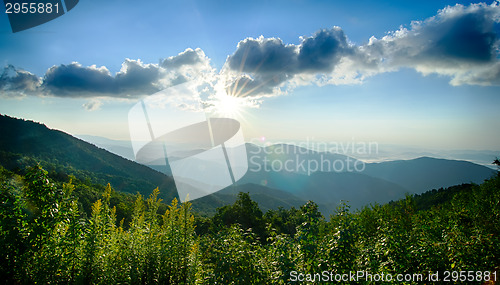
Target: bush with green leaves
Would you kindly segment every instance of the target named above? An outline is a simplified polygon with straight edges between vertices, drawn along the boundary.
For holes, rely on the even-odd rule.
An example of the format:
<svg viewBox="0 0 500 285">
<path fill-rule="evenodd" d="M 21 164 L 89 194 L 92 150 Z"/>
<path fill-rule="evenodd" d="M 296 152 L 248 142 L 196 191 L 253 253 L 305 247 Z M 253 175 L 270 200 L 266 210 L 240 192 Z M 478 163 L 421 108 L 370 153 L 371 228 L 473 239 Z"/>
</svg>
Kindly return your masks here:
<svg viewBox="0 0 500 285">
<path fill-rule="evenodd" d="M 1 265 L 1 274 L 8 283 L 49 284 L 190 284 L 194 282 L 196 271 L 197 242 L 194 233 L 194 218 L 191 212 L 190 203 L 179 205 L 175 199 L 162 216 L 158 212 L 161 201 L 158 197 L 159 192 L 156 188 L 146 201 L 138 194 L 129 229 L 124 229 L 122 220 L 117 226 L 116 215 L 116 207 L 110 207 L 111 185 L 107 186 L 102 197 L 93 204 L 90 218 L 85 219 L 78 210 L 77 201 L 72 194 L 75 187 L 69 182 L 59 188 L 48 179 L 47 172 L 37 165 L 29 170 L 25 177 L 25 186 L 17 197 L 4 178 L 1 187 L 1 212 L 0 234 L 3 258 Z"/>
<path fill-rule="evenodd" d="M 118 198 L 109 183 L 103 190 L 82 188 L 80 184 L 52 182 L 45 170 L 37 165 L 28 170 L 23 177 L 0 168 L 0 277 L 8 284 L 289 284 L 291 271 L 309 274 L 325 271 L 342 274 L 358 270 L 377 274 L 421 273 L 468 270 L 486 272 L 500 269 L 500 176 L 493 177 L 480 185 L 463 185 L 444 195 L 441 190 L 435 192 L 441 197 L 434 200 L 431 194 L 413 196 L 383 205 L 372 205 L 353 212 L 347 203 L 342 203 L 326 222 L 314 202 L 309 202 L 299 208 L 271 210 L 263 214 L 248 193 L 240 193 L 235 203 L 218 209 L 215 216 L 195 219 L 189 202 L 179 204 L 175 198 L 168 206 L 162 203 L 156 188 L 146 200 L 138 193 L 134 201 Z M 91 205 L 87 215 L 78 204 L 78 191 L 98 192 L 100 197 Z M 118 221 L 117 206 L 123 209 Z M 202 227 L 197 235 L 195 225 Z"/>
</svg>

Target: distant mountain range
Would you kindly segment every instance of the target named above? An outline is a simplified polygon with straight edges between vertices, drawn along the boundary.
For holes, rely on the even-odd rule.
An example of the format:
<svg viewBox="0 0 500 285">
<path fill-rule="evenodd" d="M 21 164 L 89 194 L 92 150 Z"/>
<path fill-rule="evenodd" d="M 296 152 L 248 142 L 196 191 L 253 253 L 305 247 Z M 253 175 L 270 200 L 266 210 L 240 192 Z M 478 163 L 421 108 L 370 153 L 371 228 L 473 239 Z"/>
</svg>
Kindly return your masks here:
<svg viewBox="0 0 500 285">
<path fill-rule="evenodd" d="M 497 169 L 492 163 L 493 160 L 500 155 L 500 150 L 461 150 L 425 149 L 414 147 L 410 147 L 398 145 L 379 144 L 378 146 L 378 150 L 370 153 L 357 154 L 356 158 L 369 162 L 376 162 L 400 160 L 408 160 L 423 157 L 429 157 L 453 160 L 460 160 L 467 161 L 494 169 Z"/>
<path fill-rule="evenodd" d="M 423 157 L 415 159 L 409 160 L 390 161 L 388 162 L 367 164 L 364 174 L 382 179 L 398 184 L 414 193 L 419 194 L 432 189 L 437 189 L 443 187 L 447 187 L 464 183 L 481 183 L 495 173 L 495 171 L 487 167 L 464 161 L 431 158 L 429 157 Z"/>
<path fill-rule="evenodd" d="M 348 201 L 353 208 L 358 208 L 371 203 L 383 203 L 402 198 L 406 193 L 417 194 L 433 189 L 465 183 L 480 183 L 495 173 L 492 169 L 469 162 L 425 157 L 414 159 L 372 163 L 366 163 L 348 156 L 326 152 L 318 152 L 292 145 L 283 144 L 261 147 L 251 144 L 246 144 L 247 150 L 249 169 L 246 175 L 234 185 L 208 196 L 193 201 L 193 207 L 207 213 L 212 213 L 218 207 L 235 202 L 238 191 L 249 192 L 251 196 L 264 210 L 280 207 L 301 206 L 308 200 L 314 200 L 325 214 L 331 213 L 342 200 Z M 83 140 L 93 140 L 95 144 L 107 148 L 115 154 L 62 132 L 48 129 L 45 125 L 0 115 L 0 164 L 9 170 L 24 167 L 28 158 L 43 162 L 62 171 L 92 178 L 99 183 L 111 183 L 116 190 L 132 193 L 139 192 L 147 196 L 155 187 L 159 186 L 162 198 L 168 201 L 177 196 L 174 180 L 169 174 L 169 167 L 155 167 L 166 175 L 123 157 L 134 158 L 127 141 L 114 141 L 98 137 L 80 136 Z"/>
<path fill-rule="evenodd" d="M 378 144 L 376 150 L 363 153 L 357 153 L 354 151 L 348 151 L 344 153 L 366 162 L 379 162 L 401 160 L 409 160 L 421 157 L 428 157 L 455 160 L 467 161 L 494 169 L 497 169 L 491 162 L 498 156 L 500 156 L 500 150 L 450 150 L 428 149 L 423 149 L 412 147 L 398 145 Z M 82 135 L 76 135 L 76 137 L 128 159 L 135 160 L 135 158 L 130 141 L 122 140 L 114 140 L 98 136 Z"/>
<path fill-rule="evenodd" d="M 491 168 L 465 161 L 427 157 L 404 160 L 388 161 L 376 163 L 365 163 L 360 160 L 341 154 L 326 152 L 319 152 L 292 145 L 280 144 L 263 147 L 247 143 L 247 150 L 249 170 L 245 176 L 233 186 L 201 199 L 209 204 L 217 204 L 221 205 L 234 202 L 236 189 L 243 190 L 258 197 L 266 193 L 266 198 L 261 205 L 265 205 L 265 200 L 272 201 L 278 197 L 284 206 L 302 201 L 313 200 L 319 204 L 321 208 L 330 210 L 336 207 L 340 200 L 348 201 L 352 207 L 357 208 L 370 203 L 383 203 L 401 198 L 406 194 L 417 194 L 430 190 L 466 183 L 480 183 L 491 176 L 494 172 Z M 117 153 L 130 155 L 131 151 L 129 142 L 129 152 L 125 152 L 126 141 L 102 140 L 98 142 L 95 137 L 89 137 L 97 143 L 105 144 Z M 474 157 L 485 160 L 493 153 L 465 151 L 457 153 L 467 157 Z M 166 166 L 149 166 L 159 171 L 170 174 L 170 167 Z M 453 153 L 442 153 L 442 156 L 449 156 Z"/>
<path fill-rule="evenodd" d="M 366 163 L 343 155 L 312 151 L 295 146 L 285 145 L 275 145 L 264 148 L 260 148 L 254 145 L 247 144 L 247 152 L 249 156 L 249 171 L 238 183 L 254 183 L 285 191 L 305 200 L 312 200 L 331 209 L 336 207 L 340 200 L 348 201 L 352 207 L 358 208 L 371 203 L 384 203 L 402 198 L 407 194 L 419 194 L 429 190 L 466 183 L 480 183 L 494 174 L 492 169 L 469 162 L 425 157 L 415 159 L 384 162 L 378 163 Z M 256 164 L 263 161 L 267 162 L 264 164 Z M 287 162 L 289 167 L 285 169 Z"/>
</svg>

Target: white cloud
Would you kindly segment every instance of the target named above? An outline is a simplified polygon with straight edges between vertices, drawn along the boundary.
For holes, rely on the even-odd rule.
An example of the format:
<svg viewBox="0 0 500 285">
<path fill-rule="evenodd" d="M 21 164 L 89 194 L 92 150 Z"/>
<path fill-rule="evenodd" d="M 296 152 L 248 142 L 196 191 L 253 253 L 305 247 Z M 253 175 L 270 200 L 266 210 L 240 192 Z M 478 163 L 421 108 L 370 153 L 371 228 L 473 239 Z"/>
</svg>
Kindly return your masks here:
<svg viewBox="0 0 500 285">
<path fill-rule="evenodd" d="M 108 97 L 133 98 L 152 94 L 170 86 L 176 85 L 186 81 L 206 77 L 205 73 L 210 73 L 212 70 L 209 59 L 204 55 L 203 51 L 188 49 L 178 55 L 164 60 L 159 64 L 146 64 L 139 60 L 126 59 L 122 64 L 121 70 L 113 76 L 106 67 L 99 67 L 93 66 L 85 67 L 80 64 L 75 62 L 68 65 L 61 65 L 51 67 L 44 76 L 42 85 L 45 95 L 49 95 L 65 97 Z"/>
<path fill-rule="evenodd" d="M 288 89 L 307 84 L 325 85 L 358 84 L 368 77 L 385 72 L 395 71 L 401 68 L 412 68 L 424 74 L 434 73 L 450 77 L 450 84 L 491 85 L 500 84 L 498 25 L 500 21 L 500 7 L 498 1 L 490 5 L 482 4 L 473 4 L 468 6 L 458 5 L 446 7 L 435 16 L 420 22 L 412 22 L 409 28 L 402 27 L 380 39 L 372 37 L 367 45 L 353 46 L 338 26 L 328 30 L 320 30 L 311 37 L 303 38 L 299 45 L 288 45 L 276 38 L 248 38 L 240 42 L 234 54 L 228 58 L 225 72 L 232 75 L 232 82 L 238 82 L 240 86 L 244 85 L 247 92 L 240 92 L 258 97 L 281 94 Z"/>
<path fill-rule="evenodd" d="M 42 80 L 35 75 L 27 71 L 21 70 L 23 69 L 18 69 L 11 65 L 7 65 L 0 76 L 0 94 L 4 95 L 11 96 L 27 95 L 35 93 L 38 89 Z"/>
<path fill-rule="evenodd" d="M 421 22 L 413 22 L 409 29 L 403 27 L 396 31 L 389 34 L 381 39 L 371 38 L 369 44 L 361 48 L 370 62 L 377 65 L 370 67 L 377 72 L 382 72 L 396 70 L 402 67 L 413 68 L 425 75 L 434 73 L 451 77 L 451 84 L 477 84 L 477 80 L 467 81 L 466 78 L 473 78 L 479 76 L 485 68 L 487 69 L 497 64 L 499 43 L 498 34 L 498 24 L 500 20 L 500 8 L 497 1 L 490 5 L 482 4 L 473 4 L 469 6 L 458 5 L 446 7 L 435 16 Z M 500 80 L 490 77 L 488 82 L 493 85 Z M 363 61 L 359 65 L 362 69 Z"/>
<path fill-rule="evenodd" d="M 287 45 L 278 38 L 247 38 L 239 43 L 235 52 L 229 56 L 223 71 L 230 78 L 232 83 L 229 87 L 232 92 L 240 96 L 249 96 L 260 97 L 271 94 L 276 95 L 285 92 L 292 81 L 296 84 L 311 80 L 320 84 L 325 80 L 317 77 L 318 74 L 331 74 L 343 58 L 356 53 L 356 48 L 349 43 L 343 31 L 338 27 L 333 28 L 320 30 L 310 37 L 302 37 L 300 45 Z"/>
<path fill-rule="evenodd" d="M 96 99 L 92 99 L 86 103 L 85 102 L 82 106 L 85 110 L 90 111 L 94 111 L 99 110 L 102 105 L 102 102 L 100 100 Z"/>
<path fill-rule="evenodd" d="M 437 15 L 391 32 L 379 39 L 372 37 L 366 45 L 357 46 L 351 43 L 340 27 L 319 30 L 311 36 L 300 38 L 300 45 L 287 44 L 278 38 L 248 38 L 239 42 L 234 53 L 228 56 L 225 64 L 219 73 L 210 65 L 210 60 L 201 49 L 188 49 L 176 55 L 160 60 L 158 64 L 144 63 L 140 60 L 125 59 L 119 72 L 113 75 L 106 67 L 89 66 L 85 67 L 78 63 L 50 67 L 42 79 L 29 72 L 7 66 L 0 77 L 0 91 L 4 94 L 34 94 L 63 97 L 131 99 L 149 95 L 169 87 L 190 81 L 202 90 L 201 101 L 210 104 L 210 94 L 224 89 L 231 95 L 246 98 L 248 106 L 258 106 L 264 98 L 283 94 L 298 86 L 311 84 L 322 85 L 360 84 L 368 77 L 385 72 L 396 71 L 401 68 L 412 68 L 423 74 L 437 74 L 449 77 L 451 85 L 500 85 L 499 37 L 500 9 L 499 1 L 490 5 L 478 4 L 450 6 L 438 11 Z M 90 110 L 100 107 L 99 101 L 91 101 L 83 106 Z"/>
</svg>

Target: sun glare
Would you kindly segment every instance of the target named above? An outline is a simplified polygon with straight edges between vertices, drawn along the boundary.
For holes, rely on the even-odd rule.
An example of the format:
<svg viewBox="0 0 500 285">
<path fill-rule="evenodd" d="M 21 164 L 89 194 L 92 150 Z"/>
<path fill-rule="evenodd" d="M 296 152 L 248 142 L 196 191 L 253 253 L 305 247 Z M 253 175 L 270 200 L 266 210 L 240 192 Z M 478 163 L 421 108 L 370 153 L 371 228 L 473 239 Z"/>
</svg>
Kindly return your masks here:
<svg viewBox="0 0 500 285">
<path fill-rule="evenodd" d="M 211 108 L 213 112 L 220 116 L 236 118 L 245 120 L 245 117 L 247 117 L 246 108 L 257 108 L 261 102 L 259 97 L 251 96 L 261 85 L 248 89 L 247 84 L 252 80 L 248 77 L 244 77 L 240 76 L 242 69 L 236 77 L 234 74 L 223 74 L 214 87 L 215 91 L 216 91 L 211 101 L 213 108 Z M 244 59 L 242 62 L 242 67 L 244 64 Z"/>
<path fill-rule="evenodd" d="M 226 117 L 235 117 L 239 115 L 242 110 L 243 106 L 243 103 L 240 98 L 228 95 L 229 94 L 222 94 L 217 96 L 217 99 L 215 103 L 215 108 L 217 112 L 218 113 Z"/>
</svg>

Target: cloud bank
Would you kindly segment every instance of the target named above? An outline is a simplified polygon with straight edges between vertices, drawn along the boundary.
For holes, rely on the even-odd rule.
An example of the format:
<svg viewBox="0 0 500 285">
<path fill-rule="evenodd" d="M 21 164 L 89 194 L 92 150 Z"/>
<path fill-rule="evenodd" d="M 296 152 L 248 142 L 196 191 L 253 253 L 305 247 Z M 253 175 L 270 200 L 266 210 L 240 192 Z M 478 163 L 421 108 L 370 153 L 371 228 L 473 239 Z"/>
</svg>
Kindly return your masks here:
<svg viewBox="0 0 500 285">
<path fill-rule="evenodd" d="M 475 85 L 487 85 L 498 84 L 500 79 L 498 75 L 499 54 L 500 10 L 499 3 L 495 1 L 492 5 L 480 4 L 473 4 L 469 6 L 458 5 L 441 10 L 437 15 L 422 22 L 413 22 L 409 29 L 401 28 L 397 31 L 393 32 L 379 40 L 375 38 L 370 39 L 369 44 L 361 48 L 372 61 L 378 61 L 376 67 L 380 73 L 389 70 L 396 70 L 402 67 L 412 68 L 424 74 L 434 73 L 451 77 L 450 83 L 454 85 L 470 84 Z M 496 70 L 498 74 L 484 77 L 485 73 Z"/>
<path fill-rule="evenodd" d="M 162 60 L 157 64 L 146 64 L 139 60 L 125 59 L 119 72 L 114 75 L 104 66 L 98 67 L 94 65 L 86 67 L 76 62 L 54 66 L 48 69 L 44 76 L 40 78 L 29 72 L 18 69 L 11 65 L 5 67 L 0 79 L 0 91 L 5 94 L 35 94 L 46 96 L 81 98 L 109 97 L 114 98 L 135 98 L 151 94 L 171 86 L 191 80 L 198 80 L 213 72 L 210 61 L 201 49 L 188 49 L 178 55 Z"/>
<path fill-rule="evenodd" d="M 324 29 L 317 32 L 312 37 L 302 38 L 301 45 L 285 45 L 279 38 L 265 38 L 261 37 L 257 39 L 247 38 L 239 43 L 234 54 L 228 57 L 224 72 L 232 78 L 231 93 L 240 96 L 256 96 L 280 92 L 278 88 L 285 82 L 290 81 L 297 76 L 313 77 L 318 74 L 326 74 L 331 73 L 344 57 L 354 56 L 357 52 L 356 47 L 350 43 L 340 27 L 335 27 L 331 29 Z"/>
<path fill-rule="evenodd" d="M 499 35 L 500 31 L 500 2 L 494 2 L 490 5 L 478 4 L 449 6 L 441 10 L 434 16 L 423 21 L 413 22 L 407 27 L 401 27 L 379 39 L 372 37 L 365 45 L 356 45 L 351 42 L 340 27 L 319 30 L 310 36 L 300 38 L 300 44 L 287 44 L 278 38 L 247 38 L 239 42 L 234 53 L 228 56 L 223 68 L 218 72 L 210 65 L 210 60 L 201 49 L 187 49 L 177 55 L 163 59 L 154 64 L 147 64 L 139 60 L 125 59 L 119 72 L 113 75 L 105 66 L 83 66 L 77 62 L 50 67 L 42 78 L 30 73 L 10 65 L 5 67 L 0 77 L 0 94 L 15 96 L 24 95 L 50 96 L 91 99 L 84 108 L 94 110 L 100 107 L 100 102 L 91 100 L 95 98 L 139 98 L 187 81 L 197 81 L 212 84 L 216 81 L 222 81 L 227 92 L 235 96 L 256 100 L 281 94 L 297 86 L 310 84 L 321 85 L 359 84 L 369 77 L 380 73 L 396 71 L 402 68 L 411 68 L 423 74 L 436 74 L 448 77 L 451 85 L 500 85 Z"/>
<path fill-rule="evenodd" d="M 498 1 L 490 5 L 480 4 L 450 6 L 443 9 L 435 16 L 420 22 L 412 22 L 409 28 L 402 27 L 396 31 L 390 32 L 381 39 L 372 37 L 366 45 L 357 46 L 351 43 L 339 27 L 317 31 L 313 36 L 301 39 L 300 45 L 286 45 L 278 38 L 247 38 L 239 43 L 234 54 L 228 57 L 226 68 L 238 85 L 233 88 L 241 90 L 233 93 L 257 97 L 267 93 L 279 94 L 291 87 L 308 84 L 353 84 L 360 83 L 366 78 L 380 73 L 394 71 L 403 68 L 412 68 L 425 75 L 433 73 L 449 77 L 451 85 L 496 85 L 500 83 L 499 40 L 500 7 Z"/>
</svg>

